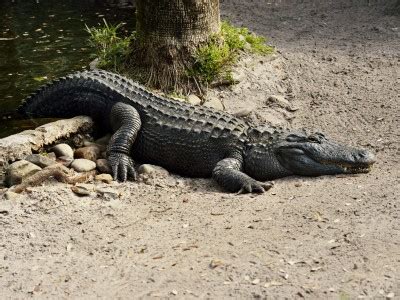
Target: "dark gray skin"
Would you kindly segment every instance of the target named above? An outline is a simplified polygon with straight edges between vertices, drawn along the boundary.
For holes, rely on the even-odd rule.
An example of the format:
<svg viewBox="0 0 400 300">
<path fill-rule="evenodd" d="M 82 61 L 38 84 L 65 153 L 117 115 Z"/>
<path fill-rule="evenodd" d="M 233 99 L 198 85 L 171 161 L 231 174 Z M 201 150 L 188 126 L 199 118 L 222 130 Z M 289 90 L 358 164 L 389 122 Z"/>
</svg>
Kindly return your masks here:
<svg viewBox="0 0 400 300">
<path fill-rule="evenodd" d="M 272 183 L 265 181 L 292 175 L 312 176 L 368 172 L 374 161 L 374 155 L 367 151 L 336 144 L 320 133 L 307 134 L 304 130 L 297 132 L 273 128 L 256 128 L 244 121 L 229 114 L 204 107 L 191 105 L 152 94 L 136 83 L 121 76 L 105 71 L 98 70 L 76 73 L 45 86 L 29 97 L 20 108 L 21 113 L 29 117 L 71 117 L 79 115 L 89 115 L 106 130 L 112 131 L 113 135 L 108 148 L 108 158 L 115 180 L 125 181 L 129 178 L 136 178 L 133 159 L 159 165 L 179 174 L 192 177 L 212 177 L 226 190 L 232 192 L 252 192 L 261 193 L 272 187 Z"/>
</svg>

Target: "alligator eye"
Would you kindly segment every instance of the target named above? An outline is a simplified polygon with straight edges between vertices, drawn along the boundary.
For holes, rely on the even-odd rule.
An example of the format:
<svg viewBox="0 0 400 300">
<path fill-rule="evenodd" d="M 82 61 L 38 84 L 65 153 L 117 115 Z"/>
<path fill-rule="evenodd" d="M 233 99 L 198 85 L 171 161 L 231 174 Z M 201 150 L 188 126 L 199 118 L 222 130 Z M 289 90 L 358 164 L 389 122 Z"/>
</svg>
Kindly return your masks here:
<svg viewBox="0 0 400 300">
<path fill-rule="evenodd" d="M 310 135 L 308 138 L 308 141 L 311 142 L 316 143 L 320 143 L 320 139 L 318 137 L 314 135 Z"/>
<path fill-rule="evenodd" d="M 294 134 L 291 134 L 286 137 L 286 141 L 291 142 L 297 142 L 302 139 L 298 136 Z"/>
</svg>

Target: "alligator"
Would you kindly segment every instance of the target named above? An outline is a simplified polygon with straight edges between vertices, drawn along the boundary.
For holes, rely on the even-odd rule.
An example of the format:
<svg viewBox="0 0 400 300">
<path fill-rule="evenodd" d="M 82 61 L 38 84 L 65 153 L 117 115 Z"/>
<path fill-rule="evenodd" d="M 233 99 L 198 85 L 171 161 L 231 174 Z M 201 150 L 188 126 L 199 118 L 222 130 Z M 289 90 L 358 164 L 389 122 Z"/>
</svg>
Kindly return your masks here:
<svg viewBox="0 0 400 300">
<path fill-rule="evenodd" d="M 93 70 L 74 73 L 45 85 L 28 97 L 20 107 L 18 111 L 26 117 L 44 117 L 67 118 L 79 115 L 87 115 L 100 125 L 102 129 L 113 133 L 107 149 L 107 158 L 110 164 L 114 180 L 125 181 L 129 178 L 136 179 L 134 160 L 160 165 L 172 172 L 191 177 L 211 177 L 228 192 L 250 192 L 261 193 L 271 188 L 273 184 L 270 180 L 292 175 L 311 176 L 368 172 L 375 161 L 373 154 L 366 150 L 341 145 L 327 138 L 321 133 L 262 126 L 257 128 L 248 122 L 225 112 L 202 106 L 196 106 L 156 95 L 137 83 L 122 76 L 102 70 Z"/>
</svg>

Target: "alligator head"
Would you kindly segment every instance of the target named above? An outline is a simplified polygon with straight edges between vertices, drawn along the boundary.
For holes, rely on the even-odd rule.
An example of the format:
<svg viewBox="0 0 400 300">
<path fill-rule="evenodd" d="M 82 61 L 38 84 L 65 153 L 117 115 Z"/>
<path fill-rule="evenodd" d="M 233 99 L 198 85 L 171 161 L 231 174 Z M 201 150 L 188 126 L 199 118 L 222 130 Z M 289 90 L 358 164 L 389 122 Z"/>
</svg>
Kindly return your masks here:
<svg viewBox="0 0 400 300">
<path fill-rule="evenodd" d="M 247 147 L 244 162 L 244 171 L 249 175 L 258 180 L 267 180 L 291 175 L 312 176 L 359 173 L 367 173 L 375 161 L 374 156 L 371 152 L 362 149 L 358 149 L 339 144 L 326 138 L 323 134 L 319 133 L 308 134 L 305 132 L 292 132 L 266 133 L 263 132 L 257 136 L 259 141 L 253 140 Z"/>
</svg>

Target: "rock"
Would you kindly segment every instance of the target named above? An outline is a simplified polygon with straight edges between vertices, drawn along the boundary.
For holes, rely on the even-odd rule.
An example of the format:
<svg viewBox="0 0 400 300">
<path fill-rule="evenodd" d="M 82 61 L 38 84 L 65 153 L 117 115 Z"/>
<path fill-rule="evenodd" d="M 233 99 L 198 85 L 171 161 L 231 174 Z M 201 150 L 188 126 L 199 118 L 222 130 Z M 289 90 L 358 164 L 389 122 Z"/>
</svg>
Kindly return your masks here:
<svg viewBox="0 0 400 300">
<path fill-rule="evenodd" d="M 89 67 L 91 71 L 92 70 L 98 69 L 99 62 L 99 58 L 95 58 L 94 60 L 89 63 Z"/>
<path fill-rule="evenodd" d="M 15 198 L 12 199 L 0 201 L 0 219 L 5 216 L 12 215 L 20 215 L 22 212 L 21 206 L 20 206 L 19 202 L 15 201 L 17 199 Z M 16 197 L 22 197 L 21 195 L 17 194 L 16 193 Z"/>
<path fill-rule="evenodd" d="M 76 194 L 80 196 L 89 196 L 93 191 L 94 193 L 94 185 L 86 184 L 78 184 L 76 185 L 71 187 L 71 190 Z"/>
<path fill-rule="evenodd" d="M 99 172 L 102 173 L 110 174 L 112 173 L 111 168 L 107 159 L 98 159 L 96 162 L 96 166 Z"/>
<path fill-rule="evenodd" d="M 66 156 L 73 158 L 74 156 L 74 152 L 72 148 L 69 145 L 65 144 L 59 144 L 55 146 L 51 149 L 51 150 L 55 153 L 57 157 Z"/>
<path fill-rule="evenodd" d="M 290 104 L 289 102 L 284 96 L 280 95 L 272 95 L 268 97 L 267 101 L 271 103 L 274 103 L 283 108 L 290 106 Z"/>
<path fill-rule="evenodd" d="M 74 160 L 74 159 L 68 156 L 60 156 L 59 158 L 58 156 L 57 162 L 58 162 L 65 166 L 65 167 L 69 167 Z"/>
<path fill-rule="evenodd" d="M 96 144 L 104 145 L 108 145 L 109 142 L 111 138 L 111 134 L 108 134 L 100 138 L 95 141 Z"/>
<path fill-rule="evenodd" d="M 28 155 L 39 151 L 45 147 L 54 143 L 58 140 L 66 138 L 78 132 L 89 132 L 93 127 L 93 122 L 91 118 L 84 116 L 80 116 L 74 118 L 61 120 L 43 125 L 33 130 L 26 130 L 20 133 L 0 139 L 0 160 L 9 161 L 15 161 L 23 158 Z"/>
<path fill-rule="evenodd" d="M 17 193 L 10 191 L 8 191 L 4 193 L 4 198 L 7 200 L 18 200 L 19 197 L 21 197 L 21 195 Z"/>
<path fill-rule="evenodd" d="M 120 195 L 118 191 L 114 189 L 110 188 L 97 188 L 96 191 L 103 196 L 105 196 L 107 198 L 115 199 L 119 198 Z"/>
<path fill-rule="evenodd" d="M 71 164 L 71 168 L 78 172 L 87 172 L 96 169 L 96 163 L 90 160 L 86 159 L 75 159 Z"/>
<path fill-rule="evenodd" d="M 99 148 L 99 149 L 101 152 L 106 151 L 106 145 L 102 144 L 98 144 L 94 142 L 86 140 L 85 140 L 83 144 L 84 147 L 88 147 L 93 146 L 97 148 Z"/>
<path fill-rule="evenodd" d="M 98 146 L 93 144 L 93 145 L 77 149 L 76 151 L 75 149 L 74 156 L 76 158 L 81 158 L 93 161 L 95 162 L 100 156 L 101 154 L 101 150 Z"/>
<path fill-rule="evenodd" d="M 110 184 L 113 180 L 112 176 L 109 174 L 98 174 L 100 175 L 96 175 L 95 178 L 96 181 L 100 181 L 105 183 Z"/>
<path fill-rule="evenodd" d="M 200 105 L 201 103 L 201 99 L 197 96 L 193 94 L 190 94 L 187 98 L 187 102 L 193 105 Z"/>
<path fill-rule="evenodd" d="M 54 152 L 50 152 L 46 154 L 48 155 L 47 156 L 49 159 L 56 160 L 57 157 Z"/>
<path fill-rule="evenodd" d="M 224 110 L 225 108 L 221 100 L 216 97 L 211 97 L 210 99 L 206 101 L 203 105 L 204 106 L 212 108 L 219 110 Z"/>
<path fill-rule="evenodd" d="M 11 164 L 6 170 L 5 178 L 5 182 L 8 187 L 21 183 L 23 179 L 32 175 L 41 170 L 42 170 L 40 167 L 28 161 L 24 160 L 20 160 Z"/>
<path fill-rule="evenodd" d="M 151 175 L 152 177 L 157 176 L 168 176 L 169 174 L 169 172 L 165 169 L 159 166 L 148 164 L 142 164 L 138 169 L 138 173 L 140 174 L 147 175 Z"/>
<path fill-rule="evenodd" d="M 241 109 L 234 113 L 233 115 L 237 117 L 244 117 L 249 115 L 253 112 L 253 108 L 249 107 L 248 107 Z"/>
<path fill-rule="evenodd" d="M 49 157 L 38 154 L 32 154 L 25 157 L 25 160 L 30 162 L 42 168 L 44 168 L 53 165 L 57 163 L 54 159 L 49 158 Z"/>
</svg>

